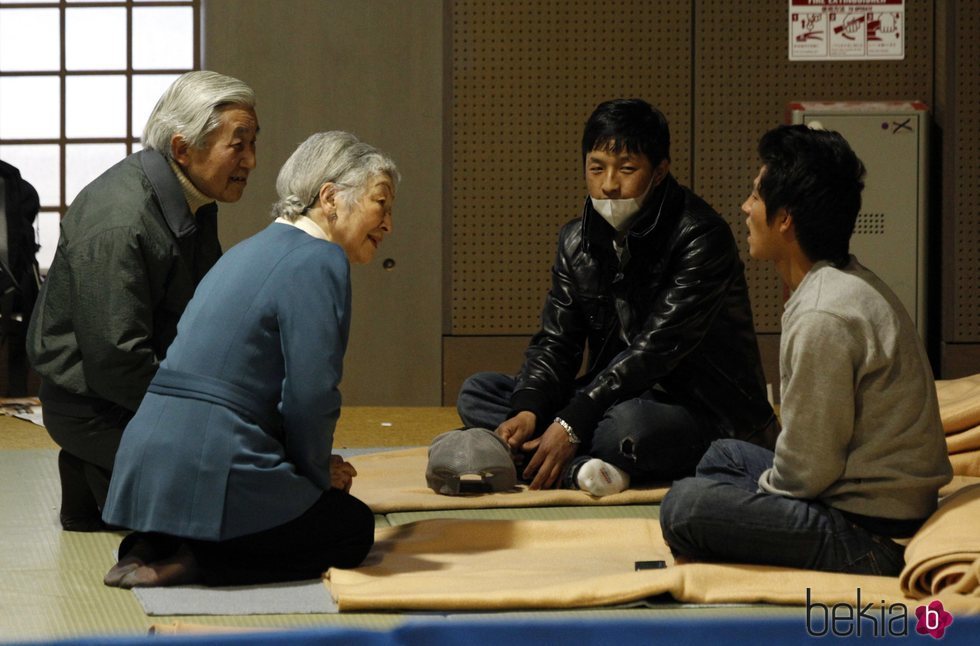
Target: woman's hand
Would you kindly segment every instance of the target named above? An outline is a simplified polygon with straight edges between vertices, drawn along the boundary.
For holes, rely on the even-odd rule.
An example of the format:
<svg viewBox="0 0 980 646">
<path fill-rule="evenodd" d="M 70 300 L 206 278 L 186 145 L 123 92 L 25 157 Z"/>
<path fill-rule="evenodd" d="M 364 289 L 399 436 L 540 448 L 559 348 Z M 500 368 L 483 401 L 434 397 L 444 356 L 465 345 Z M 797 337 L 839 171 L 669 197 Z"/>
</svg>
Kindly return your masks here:
<svg viewBox="0 0 980 646">
<path fill-rule="evenodd" d="M 355 468 L 341 456 L 335 454 L 330 457 L 330 466 L 331 486 L 349 493 L 352 485 L 352 480 L 357 474 Z"/>
</svg>

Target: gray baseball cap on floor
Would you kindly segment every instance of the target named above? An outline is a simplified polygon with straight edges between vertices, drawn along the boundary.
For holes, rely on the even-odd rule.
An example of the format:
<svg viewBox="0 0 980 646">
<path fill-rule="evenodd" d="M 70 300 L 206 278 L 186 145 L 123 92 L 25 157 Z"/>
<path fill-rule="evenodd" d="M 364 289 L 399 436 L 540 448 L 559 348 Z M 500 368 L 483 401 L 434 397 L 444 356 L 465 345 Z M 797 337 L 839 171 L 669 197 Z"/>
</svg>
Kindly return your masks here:
<svg viewBox="0 0 980 646">
<path fill-rule="evenodd" d="M 492 431 L 484 428 L 470 428 L 443 433 L 434 438 L 429 447 L 426 479 L 428 486 L 437 493 L 447 495 L 458 495 L 470 493 L 485 493 L 506 491 L 514 488 L 517 482 L 516 469 L 506 442 Z"/>
</svg>

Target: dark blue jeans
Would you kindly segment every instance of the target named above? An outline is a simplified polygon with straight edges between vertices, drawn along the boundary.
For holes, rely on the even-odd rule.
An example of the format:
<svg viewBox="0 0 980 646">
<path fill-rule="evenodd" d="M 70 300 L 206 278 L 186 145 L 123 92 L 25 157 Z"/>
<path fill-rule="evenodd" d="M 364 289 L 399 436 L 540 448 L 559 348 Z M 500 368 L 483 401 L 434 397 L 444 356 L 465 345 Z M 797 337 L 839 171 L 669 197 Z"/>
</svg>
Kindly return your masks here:
<svg viewBox="0 0 980 646">
<path fill-rule="evenodd" d="M 609 408 L 597 425 L 591 443 L 581 446 L 569 472 L 574 474 L 574 467 L 592 457 L 599 458 L 624 470 L 634 483 L 646 481 L 666 481 L 692 474 L 701 457 L 712 441 L 721 435 L 718 425 L 703 415 L 681 404 L 662 391 L 652 390 L 640 397 L 624 401 Z M 457 411 L 465 426 L 494 429 L 507 418 L 510 408 L 510 399 L 515 387 L 514 377 L 499 373 L 486 372 L 475 374 L 463 383 L 457 401 Z M 538 433 L 542 432 L 553 420 L 538 420 Z"/>
<path fill-rule="evenodd" d="M 743 441 L 726 439 L 713 442 L 697 467 L 696 476 L 675 482 L 661 504 L 660 519 L 665 540 L 675 554 L 699 560 L 762 564 L 846 573 L 898 576 L 904 564 L 904 548 L 887 537 L 877 535 L 853 523 L 839 511 L 818 501 L 791 498 L 758 491 L 758 477 L 773 464 L 773 452 Z"/>
</svg>

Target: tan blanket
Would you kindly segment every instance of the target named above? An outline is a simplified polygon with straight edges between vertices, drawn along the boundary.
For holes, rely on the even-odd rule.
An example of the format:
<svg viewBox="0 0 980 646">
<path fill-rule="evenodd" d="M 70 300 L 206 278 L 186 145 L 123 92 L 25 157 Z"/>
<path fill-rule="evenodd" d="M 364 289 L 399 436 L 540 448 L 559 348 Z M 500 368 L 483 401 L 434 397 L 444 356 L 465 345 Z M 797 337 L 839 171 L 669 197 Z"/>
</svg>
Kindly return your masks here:
<svg viewBox="0 0 980 646">
<path fill-rule="evenodd" d="M 970 476 L 980 476 L 980 451 L 971 451 L 969 452 L 952 454 L 949 456 L 953 469 L 953 473 L 957 475 Z"/>
<path fill-rule="evenodd" d="M 578 490 L 562 490 L 530 491 L 523 485 L 513 492 L 462 496 L 449 496 L 437 494 L 426 485 L 425 475 L 428 447 L 417 448 L 375 453 L 352 457 L 350 461 L 357 471 L 351 493 L 363 501 L 376 513 L 381 514 L 399 511 L 425 511 L 429 510 L 555 506 L 608 505 L 649 504 L 661 501 L 668 487 L 636 488 L 598 499 Z"/>
<path fill-rule="evenodd" d="M 944 599 L 956 596 L 968 600 L 980 607 L 980 485 L 975 485 L 961 490 L 944 500 L 939 509 L 916 534 L 906 549 L 906 565 L 900 578 L 903 591 L 911 596 L 920 597 L 938 595 Z"/>
<path fill-rule="evenodd" d="M 427 462 L 427 446 L 408 449 L 370 454 L 351 458 L 351 462 L 359 472 L 351 492 L 368 504 L 375 513 L 456 509 L 520 507 L 645 504 L 660 502 L 667 491 L 667 486 L 630 489 L 619 494 L 601 498 L 594 498 L 580 491 L 564 490 L 531 491 L 524 487 L 508 493 L 461 496 L 445 496 L 434 493 L 426 484 L 424 475 Z M 960 379 L 936 381 L 936 386 L 944 428 L 955 473 L 961 476 L 980 476 L 980 374 Z M 953 489 L 948 487 L 943 494 Z"/>
<path fill-rule="evenodd" d="M 941 499 L 951 495 L 956 492 L 967 487 L 980 484 L 980 477 L 976 476 L 958 475 L 954 475 L 952 481 L 940 489 L 939 494 Z"/>
<path fill-rule="evenodd" d="M 953 494 L 908 545 L 906 567 L 900 578 L 846 575 L 760 566 L 709 564 L 674 565 L 660 570 L 633 571 L 634 561 L 671 560 L 656 519 L 529 521 L 432 520 L 379 529 L 374 550 L 361 569 L 328 571 L 328 585 L 341 610 L 468 610 L 587 607 L 632 603 L 667 592 L 680 601 L 697 603 L 754 602 L 801 605 L 808 602 L 857 604 L 859 590 L 864 603 L 887 605 L 904 602 L 910 609 L 938 597 L 951 612 L 980 613 L 980 485 L 976 485 L 980 463 L 980 374 L 963 379 L 937 382 L 942 418 L 958 475 L 942 494 Z M 528 491 L 467 497 L 439 496 L 425 486 L 426 447 L 362 456 L 352 460 L 359 473 L 353 492 L 379 513 L 410 510 L 559 505 L 652 503 L 660 501 L 667 489 L 632 490 L 597 500 L 579 491 Z"/>
<path fill-rule="evenodd" d="M 980 425 L 980 373 L 974 375 L 958 379 L 948 380 L 936 380 L 936 387 L 941 416 L 946 434 L 956 433 Z M 980 448 L 978 443 L 973 449 Z"/>
<path fill-rule="evenodd" d="M 653 504 L 660 502 L 668 490 L 667 486 L 630 489 L 621 493 L 601 498 L 594 498 L 580 491 L 564 490 L 531 491 L 524 487 L 510 493 L 488 494 L 465 496 L 448 496 L 436 494 L 425 484 L 426 447 L 368 454 L 351 458 L 352 463 L 359 472 L 352 489 L 353 494 L 365 502 L 375 513 L 382 514 L 403 511 L 426 511 L 460 509 L 507 508 L 558 506 Z M 980 471 L 973 473 L 973 469 L 967 464 L 940 493 L 943 497 L 969 485 L 980 483 Z M 958 461 L 971 459 L 977 454 L 968 453 L 953 460 L 955 469 Z"/>
<path fill-rule="evenodd" d="M 977 452 L 980 448 L 980 426 L 976 426 L 955 433 L 947 434 L 946 439 L 948 450 L 951 455 L 955 454 L 971 452 Z"/>
<path fill-rule="evenodd" d="M 922 602 L 905 596 L 897 578 L 837 574 L 762 566 L 710 564 L 673 565 L 656 519 L 525 521 L 437 519 L 378 529 L 376 545 L 362 567 L 354 570 L 331 569 L 326 575 L 328 586 L 341 611 L 421 610 L 458 611 L 574 608 L 632 604 L 666 592 L 679 601 L 698 603 L 764 603 L 804 605 L 809 602 L 859 604 L 872 603 L 878 608 L 896 603 L 906 604 L 910 617 Z M 938 596 L 949 611 L 980 613 L 980 599 L 956 595 L 948 598 L 941 592 Z M 635 561 L 665 560 L 666 569 L 634 571 Z"/>
<path fill-rule="evenodd" d="M 980 476 L 980 374 L 953 380 L 940 380 L 936 382 L 937 393 L 942 421 L 954 474 L 962 476 Z"/>
<path fill-rule="evenodd" d="M 961 476 L 980 476 L 980 426 L 976 426 L 966 429 L 947 433 L 946 438 L 947 446 L 954 474 Z"/>
</svg>

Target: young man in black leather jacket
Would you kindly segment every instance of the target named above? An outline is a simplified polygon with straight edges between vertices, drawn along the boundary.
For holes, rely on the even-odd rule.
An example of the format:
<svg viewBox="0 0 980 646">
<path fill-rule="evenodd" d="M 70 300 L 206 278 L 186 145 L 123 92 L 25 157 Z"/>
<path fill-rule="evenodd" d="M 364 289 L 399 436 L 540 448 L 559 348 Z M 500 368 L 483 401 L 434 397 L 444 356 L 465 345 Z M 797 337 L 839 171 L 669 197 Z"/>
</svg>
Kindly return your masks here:
<svg viewBox="0 0 980 646">
<path fill-rule="evenodd" d="M 730 227 L 709 205 L 670 175 L 669 129 L 664 115 L 641 99 L 620 99 L 599 104 L 585 126 L 582 151 L 588 196 L 581 217 L 565 225 L 560 232 L 550 289 L 542 311 L 542 327 L 530 343 L 518 376 L 481 372 L 469 378 L 460 391 L 458 408 L 463 424 L 496 429 L 524 464 L 523 475 L 533 489 L 561 486 L 579 487 L 598 497 L 623 490 L 631 481 L 669 480 L 690 474 L 713 439 L 731 437 L 745 439 L 772 449 L 779 427 L 767 398 L 743 267 Z M 577 376 L 587 349 L 588 363 L 583 376 Z"/>
</svg>

